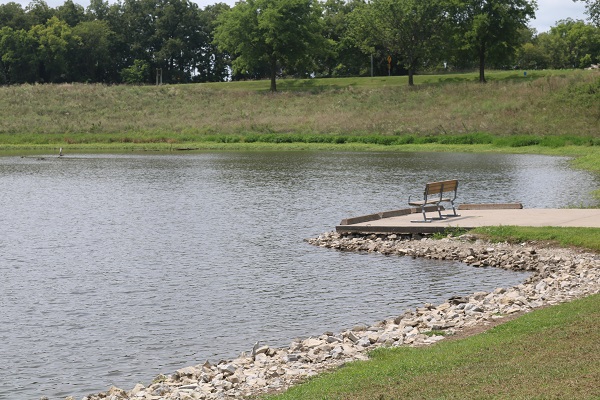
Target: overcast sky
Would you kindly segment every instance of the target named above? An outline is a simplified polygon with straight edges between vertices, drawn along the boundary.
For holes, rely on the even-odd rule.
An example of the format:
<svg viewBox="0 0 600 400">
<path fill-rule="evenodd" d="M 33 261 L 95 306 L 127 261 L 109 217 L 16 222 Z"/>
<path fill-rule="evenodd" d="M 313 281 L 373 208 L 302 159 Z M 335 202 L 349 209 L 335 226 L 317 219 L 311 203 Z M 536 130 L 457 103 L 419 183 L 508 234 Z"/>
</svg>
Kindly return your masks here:
<svg viewBox="0 0 600 400">
<path fill-rule="evenodd" d="M 579 2 L 575 3 L 571 0 L 537 0 L 538 4 L 538 10 L 536 13 L 536 19 L 531 21 L 530 25 L 537 29 L 538 33 L 548 31 L 550 27 L 555 25 L 556 21 L 568 18 L 585 20 L 584 7 L 583 3 Z M 235 4 L 235 0 L 193 0 L 202 8 L 208 5 L 218 2 L 224 2 L 232 6 Z M 64 0 L 45 0 L 49 5 L 54 8 L 64 3 Z M 89 0 L 73 0 L 87 8 L 89 4 Z M 26 6 L 31 0 L 11 0 Z M 0 4 L 8 3 L 10 0 L 0 0 Z"/>
</svg>

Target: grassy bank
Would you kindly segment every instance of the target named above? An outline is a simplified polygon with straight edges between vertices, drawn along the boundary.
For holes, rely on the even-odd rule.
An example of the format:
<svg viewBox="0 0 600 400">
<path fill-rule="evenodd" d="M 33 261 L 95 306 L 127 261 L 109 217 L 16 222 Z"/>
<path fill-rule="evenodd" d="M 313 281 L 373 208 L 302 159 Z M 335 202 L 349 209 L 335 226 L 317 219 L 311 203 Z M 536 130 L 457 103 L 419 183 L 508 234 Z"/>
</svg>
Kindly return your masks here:
<svg viewBox="0 0 600 400">
<path fill-rule="evenodd" d="M 473 233 L 483 236 L 492 241 L 508 241 L 512 243 L 519 243 L 529 241 L 549 242 L 552 245 L 564 247 L 576 247 L 591 250 L 600 253 L 600 229 L 596 228 L 551 227 L 527 227 L 505 226 L 498 226 L 496 227 L 484 227 L 475 229 Z"/>
<path fill-rule="evenodd" d="M 260 81 L 166 86 L 30 85 L 0 87 L 0 146 L 55 145 L 128 145 L 139 143 L 174 145 L 259 142 L 266 143 L 366 143 L 377 145 L 421 144 L 429 141 L 484 144 L 529 145 L 542 141 L 549 146 L 555 140 L 586 145 L 598 144 L 600 113 L 600 74 L 593 71 L 540 71 L 523 76 L 522 72 L 490 72 L 488 85 L 476 84 L 474 74 L 419 76 L 415 88 L 406 86 L 406 77 L 350 78 L 302 80 L 281 80 L 279 93 L 268 93 L 268 82 Z"/>
<path fill-rule="evenodd" d="M 325 399 L 329 400 L 452 399 L 595 399 L 600 398 L 600 335 L 598 328 L 600 321 L 600 294 L 583 299 L 535 311 L 478 335 L 459 340 L 441 342 L 433 346 L 422 348 L 382 348 L 372 352 L 370 361 L 350 363 L 334 372 L 321 375 L 280 395 L 266 397 L 271 400 L 306 400 Z M 484 235 L 493 240 L 517 242 L 528 240 L 550 241 L 565 246 L 578 246 L 600 252 L 600 229 L 490 227 L 478 229 L 475 233 Z"/>
</svg>

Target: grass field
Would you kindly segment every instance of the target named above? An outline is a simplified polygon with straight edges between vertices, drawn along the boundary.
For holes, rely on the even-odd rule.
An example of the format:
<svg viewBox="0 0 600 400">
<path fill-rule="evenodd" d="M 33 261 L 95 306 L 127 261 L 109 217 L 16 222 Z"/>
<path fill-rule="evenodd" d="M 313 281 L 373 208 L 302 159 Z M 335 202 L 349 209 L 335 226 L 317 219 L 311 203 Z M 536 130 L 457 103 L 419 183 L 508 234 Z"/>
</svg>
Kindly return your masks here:
<svg viewBox="0 0 600 400">
<path fill-rule="evenodd" d="M 75 84 L 53 85 L 28 85 L 0 87 L 0 150 L 15 145 L 105 145 L 162 144 L 165 150 L 174 144 L 211 146 L 216 143 L 274 142 L 333 143 L 406 144 L 426 142 L 433 137 L 461 136 L 460 141 L 489 142 L 492 136 L 498 144 L 519 145 L 533 144 L 543 138 L 562 136 L 567 143 L 597 144 L 600 137 L 600 73 L 593 71 L 539 71 L 523 76 L 522 72 L 490 72 L 488 85 L 477 84 L 475 74 L 431 75 L 417 76 L 416 87 L 407 87 L 405 77 L 352 78 L 301 80 L 281 80 L 279 93 L 269 93 L 267 81 L 235 82 L 162 86 L 114 86 Z"/>
</svg>

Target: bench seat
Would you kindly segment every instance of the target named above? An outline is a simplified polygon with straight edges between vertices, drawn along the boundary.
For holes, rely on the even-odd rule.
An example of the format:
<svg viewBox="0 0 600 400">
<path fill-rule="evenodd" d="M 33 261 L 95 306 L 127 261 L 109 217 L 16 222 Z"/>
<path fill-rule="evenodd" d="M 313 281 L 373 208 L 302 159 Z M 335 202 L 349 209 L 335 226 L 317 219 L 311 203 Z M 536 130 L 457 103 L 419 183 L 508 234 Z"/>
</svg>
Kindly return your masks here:
<svg viewBox="0 0 600 400">
<path fill-rule="evenodd" d="M 435 204 L 443 202 L 450 202 L 453 200 L 449 198 L 443 198 L 441 199 L 432 199 L 425 201 L 424 200 L 414 201 L 409 202 L 408 204 L 412 206 L 420 206 L 428 204 Z"/>
</svg>

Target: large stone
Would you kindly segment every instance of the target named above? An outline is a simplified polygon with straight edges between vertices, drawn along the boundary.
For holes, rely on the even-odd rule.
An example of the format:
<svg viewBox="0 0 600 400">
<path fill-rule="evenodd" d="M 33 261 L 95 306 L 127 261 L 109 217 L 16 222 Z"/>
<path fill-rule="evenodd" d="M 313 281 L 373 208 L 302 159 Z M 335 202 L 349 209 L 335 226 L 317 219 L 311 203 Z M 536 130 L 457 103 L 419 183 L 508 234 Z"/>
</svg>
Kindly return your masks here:
<svg viewBox="0 0 600 400">
<path fill-rule="evenodd" d="M 268 362 L 269 361 L 269 357 L 264 353 L 260 353 L 255 356 L 255 363 L 258 364 L 264 364 Z"/>
<path fill-rule="evenodd" d="M 129 393 L 130 396 L 134 396 L 141 397 L 143 396 L 138 396 L 139 393 L 143 393 L 145 397 L 146 392 L 146 388 L 143 384 L 139 383 L 134 386 L 134 387 Z"/>
<path fill-rule="evenodd" d="M 235 365 L 229 363 L 227 364 L 222 364 L 218 366 L 218 368 L 219 372 L 223 374 L 224 376 L 228 376 L 232 375 L 236 372 L 237 368 Z"/>
<path fill-rule="evenodd" d="M 311 338 L 304 340 L 302 343 L 304 348 L 309 349 L 319 346 L 323 344 L 323 341 L 322 341 L 318 339 Z"/>
<path fill-rule="evenodd" d="M 252 351 L 253 356 L 255 356 L 259 354 L 266 354 L 269 350 L 269 346 L 265 346 L 267 345 L 253 348 L 253 353 Z"/>
<path fill-rule="evenodd" d="M 195 377 L 199 371 L 194 367 L 190 366 L 177 370 L 172 378 L 178 380 L 184 377 Z"/>
<path fill-rule="evenodd" d="M 358 342 L 360 339 L 361 338 L 352 331 L 349 331 L 346 336 L 348 339 L 354 343 Z"/>
<path fill-rule="evenodd" d="M 300 354 L 292 353 L 293 354 L 288 354 L 283 357 L 284 362 L 296 362 L 300 360 L 301 356 Z"/>
</svg>

